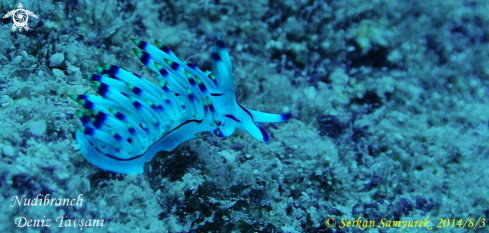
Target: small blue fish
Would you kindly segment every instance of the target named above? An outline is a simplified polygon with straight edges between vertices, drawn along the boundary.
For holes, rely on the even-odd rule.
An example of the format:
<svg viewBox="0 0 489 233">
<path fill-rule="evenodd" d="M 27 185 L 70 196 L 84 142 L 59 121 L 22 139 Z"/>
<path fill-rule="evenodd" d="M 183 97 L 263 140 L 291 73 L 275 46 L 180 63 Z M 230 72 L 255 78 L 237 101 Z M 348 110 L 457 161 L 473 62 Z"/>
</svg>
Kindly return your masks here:
<svg viewBox="0 0 489 233">
<path fill-rule="evenodd" d="M 158 41 L 155 41 L 156 47 L 145 42 L 135 39 L 131 39 L 139 49 L 133 49 L 139 60 L 156 73 L 158 86 L 140 76 L 113 65 L 105 65 L 96 68 L 98 74 L 92 74 L 87 76 L 98 95 L 85 94 L 69 96 L 83 107 L 83 111 L 78 111 L 77 115 L 83 124 L 78 129 L 76 137 L 81 153 L 89 162 L 102 169 L 124 174 L 141 174 L 145 163 L 149 162 L 158 151 L 170 151 L 183 142 L 195 138 L 195 134 L 207 131 L 219 137 L 229 137 L 237 127 L 246 130 L 257 139 L 265 143 L 269 142 L 269 134 L 256 122 L 282 122 L 290 118 L 292 114 L 272 114 L 246 109 L 237 102 L 230 58 L 220 35 L 218 35 L 211 52 L 212 72 L 203 72 L 195 65 L 179 60 L 172 51 Z"/>
</svg>

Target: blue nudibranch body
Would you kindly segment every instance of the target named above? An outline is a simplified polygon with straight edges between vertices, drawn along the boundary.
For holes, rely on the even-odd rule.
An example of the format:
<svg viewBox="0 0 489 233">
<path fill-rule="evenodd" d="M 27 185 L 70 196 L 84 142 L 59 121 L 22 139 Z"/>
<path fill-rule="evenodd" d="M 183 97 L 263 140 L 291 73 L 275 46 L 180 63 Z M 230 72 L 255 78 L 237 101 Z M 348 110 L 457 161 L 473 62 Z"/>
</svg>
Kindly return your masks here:
<svg viewBox="0 0 489 233">
<path fill-rule="evenodd" d="M 270 135 L 256 122 L 281 122 L 290 118 L 291 114 L 272 114 L 247 109 L 240 105 L 236 99 L 235 88 L 230 57 L 219 34 L 211 51 L 211 63 L 213 72 L 204 72 L 191 63 L 179 60 L 172 51 L 158 41 L 155 41 L 156 47 L 143 41 L 132 39 L 139 49 L 133 49 L 141 62 L 157 73 L 158 86 L 140 76 L 113 65 L 105 65 L 96 68 L 98 74 L 92 74 L 87 76 L 98 95 L 83 94 L 70 97 L 83 106 L 83 111 L 78 111 L 77 115 L 83 124 L 78 130 L 76 137 L 82 155 L 91 163 L 100 168 L 114 172 L 130 174 L 141 174 L 145 163 L 151 160 L 157 152 L 172 150 L 181 143 L 193 138 L 198 133 L 208 131 L 219 137 L 231 136 L 236 127 L 246 130 L 257 139 L 267 143 Z"/>
</svg>

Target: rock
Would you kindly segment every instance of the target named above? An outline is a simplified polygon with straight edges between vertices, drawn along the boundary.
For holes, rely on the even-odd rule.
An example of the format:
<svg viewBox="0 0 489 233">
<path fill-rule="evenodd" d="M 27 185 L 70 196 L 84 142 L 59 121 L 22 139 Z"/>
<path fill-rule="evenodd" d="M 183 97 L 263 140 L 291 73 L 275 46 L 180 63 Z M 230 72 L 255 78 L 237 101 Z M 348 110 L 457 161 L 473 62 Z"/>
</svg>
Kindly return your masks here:
<svg viewBox="0 0 489 233">
<path fill-rule="evenodd" d="M 8 145 L 4 145 L 2 149 L 3 155 L 8 156 L 10 157 L 15 155 L 14 150 L 14 148 L 12 146 Z"/>
<path fill-rule="evenodd" d="M 49 60 L 50 60 L 50 65 L 51 67 L 55 67 L 61 65 L 64 61 L 65 58 L 63 54 L 61 53 L 56 53 L 51 56 Z"/>
<path fill-rule="evenodd" d="M 59 78 L 63 78 L 66 77 L 66 76 L 63 71 L 62 71 L 58 69 L 53 69 L 52 71 L 54 75 L 55 76 Z"/>
<path fill-rule="evenodd" d="M 14 64 L 20 64 L 22 61 L 22 56 L 16 56 L 13 61 Z"/>
<path fill-rule="evenodd" d="M 30 127 L 29 125 L 32 134 L 36 136 L 42 136 L 46 133 L 47 125 L 45 120 L 37 120 L 39 121 L 34 121 L 30 123 Z"/>
</svg>

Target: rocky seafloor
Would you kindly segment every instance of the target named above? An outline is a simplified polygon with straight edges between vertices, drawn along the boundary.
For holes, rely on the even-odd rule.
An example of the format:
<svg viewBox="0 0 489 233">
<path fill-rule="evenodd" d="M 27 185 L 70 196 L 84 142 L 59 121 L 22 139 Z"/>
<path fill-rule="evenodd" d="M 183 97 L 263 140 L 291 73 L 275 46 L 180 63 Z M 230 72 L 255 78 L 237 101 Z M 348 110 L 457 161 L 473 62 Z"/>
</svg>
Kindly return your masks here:
<svg viewBox="0 0 489 233">
<path fill-rule="evenodd" d="M 466 231 L 487 232 L 489 217 L 488 191 L 489 173 L 488 166 L 489 68 L 489 3 L 485 1 L 381 1 L 317 1 L 307 0 L 207 1 L 95 1 L 80 0 L 76 1 L 22 1 L 23 8 L 35 14 L 38 18 L 28 17 L 29 30 L 12 30 L 13 17 L 4 17 L 0 26 L 0 204 L 0 232 L 381 232 L 461 232 Z M 146 165 L 142 175 L 125 175 L 104 171 L 86 161 L 79 151 L 75 135 L 80 122 L 75 113 L 82 108 L 68 96 L 93 91 L 84 76 L 95 72 L 94 65 L 114 64 L 154 81 L 154 74 L 133 55 L 131 37 L 151 42 L 157 38 L 183 60 L 191 61 L 203 70 L 210 70 L 210 49 L 218 33 L 222 34 L 233 64 L 237 96 L 243 106 L 262 111 L 277 113 L 292 113 L 294 117 L 283 123 L 263 124 L 272 137 L 267 145 L 241 130 L 224 139 L 205 134 L 182 144 L 170 152 L 162 152 Z M 0 11 L 3 15 L 19 8 L 19 2 L 1 0 Z M 78 201 L 58 206 L 53 198 Z"/>
</svg>

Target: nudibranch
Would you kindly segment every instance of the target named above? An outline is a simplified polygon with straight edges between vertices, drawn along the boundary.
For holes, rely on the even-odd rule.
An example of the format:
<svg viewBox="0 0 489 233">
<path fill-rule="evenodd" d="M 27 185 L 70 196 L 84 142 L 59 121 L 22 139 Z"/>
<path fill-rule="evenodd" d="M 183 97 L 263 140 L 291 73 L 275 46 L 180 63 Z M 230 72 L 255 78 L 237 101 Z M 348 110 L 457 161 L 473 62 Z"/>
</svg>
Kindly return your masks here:
<svg viewBox="0 0 489 233">
<path fill-rule="evenodd" d="M 133 50 L 141 62 L 155 72 L 158 86 L 138 75 L 113 65 L 104 65 L 96 68 L 97 73 L 86 76 L 91 83 L 96 95 L 86 94 L 69 96 L 83 107 L 83 111 L 77 111 L 77 117 L 83 122 L 75 135 L 82 155 L 92 164 L 102 169 L 125 174 L 143 174 L 144 163 L 149 162 L 158 151 L 171 151 L 181 143 L 196 137 L 196 133 L 209 132 L 220 137 L 229 137 L 237 127 L 246 130 L 255 138 L 265 143 L 269 142 L 269 134 L 256 122 L 282 122 L 290 118 L 292 114 L 273 114 L 246 109 L 237 102 L 230 58 L 222 39 L 219 34 L 212 47 L 211 56 L 212 72 L 204 72 L 190 62 L 184 62 L 177 58 L 174 53 L 159 41 L 155 41 L 156 46 L 137 39 L 131 39 L 138 48 Z"/>
</svg>

